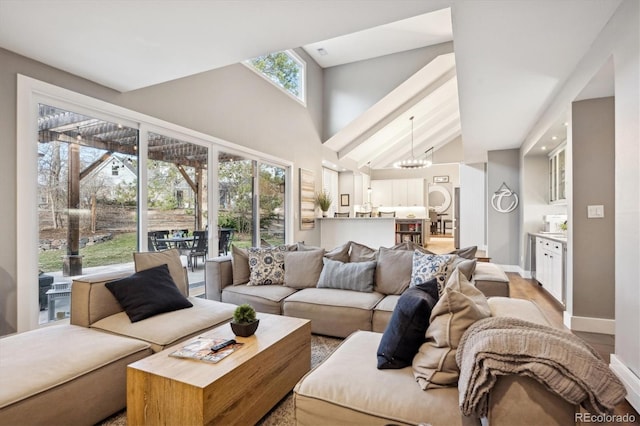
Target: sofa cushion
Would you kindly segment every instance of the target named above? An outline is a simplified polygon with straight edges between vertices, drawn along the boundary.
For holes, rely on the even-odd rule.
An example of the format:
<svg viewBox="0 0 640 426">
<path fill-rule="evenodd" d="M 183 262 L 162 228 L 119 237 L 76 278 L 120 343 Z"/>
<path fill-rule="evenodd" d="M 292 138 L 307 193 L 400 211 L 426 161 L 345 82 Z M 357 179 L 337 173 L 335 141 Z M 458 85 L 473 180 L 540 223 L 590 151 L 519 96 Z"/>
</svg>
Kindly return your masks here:
<svg viewBox="0 0 640 426">
<path fill-rule="evenodd" d="M 410 366 L 413 358 L 424 341 L 432 309 L 438 300 L 438 288 L 437 279 L 433 278 L 425 284 L 420 284 L 406 290 L 400 297 L 394 310 L 389 323 L 383 334 L 377 353 L 378 362 L 377 367 L 381 369 L 395 369 Z"/>
<path fill-rule="evenodd" d="M 324 249 L 317 250 L 299 251 L 289 252 L 285 253 L 284 262 L 284 271 L 285 269 L 284 282 L 285 286 L 299 289 L 302 288 L 316 287 L 319 278 L 323 268 L 323 263 Z"/>
<path fill-rule="evenodd" d="M 550 322 L 537 304 L 530 300 L 520 299 L 513 299 L 506 297 L 492 297 L 487 299 L 490 310 L 493 317 L 509 317 L 516 318 L 542 325 L 550 326 Z"/>
<path fill-rule="evenodd" d="M 454 386 L 457 382 L 459 371 L 455 359 L 456 350 L 463 334 L 469 326 L 476 321 L 490 316 L 490 310 L 486 297 L 470 283 L 460 271 L 456 269 L 447 283 L 445 291 L 432 311 L 429 326 L 426 333 L 427 341 L 421 345 L 419 351 L 413 359 L 413 368 L 416 379 L 423 389 L 445 386 Z"/>
<path fill-rule="evenodd" d="M 441 294 L 446 282 L 447 274 L 450 265 L 454 257 L 453 255 L 442 255 L 426 254 L 415 249 L 413 253 L 411 279 L 410 286 L 425 283 L 433 278 L 437 278 L 440 290 Z"/>
<path fill-rule="evenodd" d="M 139 340 L 110 334 L 75 325 L 55 325 L 1 338 L 0 343 L 3 358 L 0 364 L 0 409 L 28 398 L 48 391 L 119 360 L 128 358 L 138 353 L 137 360 L 150 354 L 149 344 Z M 28 421 L 23 418 L 22 422 Z"/>
<path fill-rule="evenodd" d="M 377 260 L 378 250 L 373 249 L 365 245 L 354 242 L 351 242 L 351 248 L 349 256 L 349 262 L 356 262 L 375 261 Z"/>
<path fill-rule="evenodd" d="M 372 292 L 373 288 L 376 264 L 374 261 L 347 263 L 324 258 L 324 265 L 317 284 L 317 288 L 328 288 L 350 290 L 364 292 Z"/>
<path fill-rule="evenodd" d="M 457 268 L 464 274 L 467 280 L 471 280 L 477 264 L 477 259 L 468 259 L 455 255 L 447 271 L 447 281 L 453 271 Z"/>
<path fill-rule="evenodd" d="M 454 254 L 467 259 L 473 259 L 477 258 L 475 257 L 477 250 L 477 246 L 469 246 L 471 247 L 467 247 L 453 250 L 446 254 Z"/>
<path fill-rule="evenodd" d="M 156 252 L 138 252 L 133 254 L 136 272 L 144 270 L 164 264 L 167 264 L 172 278 L 176 285 L 183 295 L 188 296 L 189 294 L 187 272 L 182 263 L 179 250 L 174 248 L 172 249 Z"/>
<path fill-rule="evenodd" d="M 191 307 L 192 305 L 179 290 L 170 275 L 168 266 L 164 264 L 159 266 L 140 271 L 127 277 L 106 283 L 105 285 L 118 301 L 126 313 L 132 323 L 158 314 Z"/>
<path fill-rule="evenodd" d="M 280 315 L 282 312 L 282 301 L 288 296 L 299 290 L 293 288 L 279 285 L 253 286 L 246 285 L 228 286 L 222 291 L 221 298 L 223 302 L 239 305 L 247 303 L 253 306 L 255 311 Z"/>
<path fill-rule="evenodd" d="M 375 306 L 372 318 L 372 331 L 383 333 L 385 330 L 391 318 L 394 309 L 401 295 L 387 295 Z"/>
<path fill-rule="evenodd" d="M 380 342 L 382 334 L 364 331 L 357 331 L 350 336 L 325 361 L 299 381 L 294 390 L 296 418 L 300 424 L 367 424 L 372 425 L 395 424 L 425 424 L 454 426 L 463 424 L 458 406 L 458 392 L 456 387 L 429 390 L 428 395 L 417 386 L 410 367 L 394 370 L 376 370 L 376 359 L 373 355 Z"/>
<path fill-rule="evenodd" d="M 389 295 L 393 294 L 398 295 L 405 291 L 409 286 L 411 279 L 413 255 L 412 251 L 401 249 L 391 249 L 380 247 L 378 255 L 378 263 L 376 269 L 375 281 L 376 291 Z"/>
<path fill-rule="evenodd" d="M 258 248 L 248 248 L 248 253 L 250 273 L 250 279 L 248 285 L 261 285 L 284 284 L 284 254 L 287 250 L 287 246 L 276 246 L 278 247 Z"/>
<path fill-rule="evenodd" d="M 383 299 L 384 295 L 376 292 L 364 292 L 324 288 L 309 288 L 300 290 L 283 300 L 283 315 L 307 319 L 311 320 L 312 333 L 340 337 L 346 337 L 357 329 L 371 330 L 373 308 Z"/>
<path fill-rule="evenodd" d="M 239 248 L 234 245 L 231 246 L 232 262 L 232 270 L 233 280 L 232 285 L 238 285 L 245 284 L 249 282 L 250 276 L 250 272 L 248 254 L 246 249 Z"/>
<path fill-rule="evenodd" d="M 115 334 L 132 337 L 150 343 L 154 351 L 158 351 L 167 346 L 184 340 L 225 322 L 230 321 L 236 306 L 231 304 L 208 300 L 190 296 L 189 300 L 193 306 L 182 310 L 160 314 L 132 324 L 124 312 L 112 315 L 94 323 L 91 327 Z"/>
<path fill-rule="evenodd" d="M 504 297 L 508 297 L 510 293 L 509 284 L 509 279 L 505 272 L 497 265 L 489 262 L 478 262 L 472 276 L 474 285 L 488 297 L 500 296 Z"/>
<path fill-rule="evenodd" d="M 349 262 L 349 254 L 351 245 L 351 241 L 337 247 L 326 253 L 325 252 L 325 257 L 332 260 L 339 261 L 345 263 Z"/>
</svg>

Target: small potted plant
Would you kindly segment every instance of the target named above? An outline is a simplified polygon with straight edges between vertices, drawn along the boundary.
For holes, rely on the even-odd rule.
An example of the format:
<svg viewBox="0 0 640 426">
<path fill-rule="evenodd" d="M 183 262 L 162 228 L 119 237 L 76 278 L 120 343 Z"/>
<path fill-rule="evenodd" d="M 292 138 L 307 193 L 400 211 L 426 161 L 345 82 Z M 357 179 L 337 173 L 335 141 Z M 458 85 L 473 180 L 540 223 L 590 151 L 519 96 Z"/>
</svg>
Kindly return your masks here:
<svg viewBox="0 0 640 426">
<path fill-rule="evenodd" d="M 315 202 L 318 207 L 319 206 L 322 211 L 322 216 L 325 217 L 327 216 L 327 212 L 329 209 L 331 205 L 332 201 L 330 194 L 324 190 L 316 194 L 315 198 Z"/>
<path fill-rule="evenodd" d="M 256 317 L 256 311 L 250 304 L 242 304 L 237 307 L 234 312 L 231 324 L 230 322 L 232 330 L 236 336 L 245 337 L 253 335 L 258 327 L 259 321 Z"/>
</svg>

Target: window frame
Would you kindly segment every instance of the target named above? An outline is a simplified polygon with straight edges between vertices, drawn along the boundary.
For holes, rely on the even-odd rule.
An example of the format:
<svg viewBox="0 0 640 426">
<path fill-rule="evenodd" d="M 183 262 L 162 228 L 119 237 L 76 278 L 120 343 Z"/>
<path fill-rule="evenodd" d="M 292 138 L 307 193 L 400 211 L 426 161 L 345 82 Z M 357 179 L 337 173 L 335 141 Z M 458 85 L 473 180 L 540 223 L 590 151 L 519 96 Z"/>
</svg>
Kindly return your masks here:
<svg viewBox="0 0 640 426">
<path fill-rule="evenodd" d="M 267 75 L 258 69 L 251 63 L 251 58 L 241 62 L 246 67 L 276 87 L 281 91 L 304 106 L 307 107 L 307 94 L 306 85 L 307 77 L 306 79 L 307 67 L 306 63 L 293 49 L 271 52 L 272 53 L 279 53 L 281 52 L 287 54 L 293 61 L 299 65 L 301 70 L 300 75 L 300 96 L 297 96 L 273 80 Z"/>
</svg>

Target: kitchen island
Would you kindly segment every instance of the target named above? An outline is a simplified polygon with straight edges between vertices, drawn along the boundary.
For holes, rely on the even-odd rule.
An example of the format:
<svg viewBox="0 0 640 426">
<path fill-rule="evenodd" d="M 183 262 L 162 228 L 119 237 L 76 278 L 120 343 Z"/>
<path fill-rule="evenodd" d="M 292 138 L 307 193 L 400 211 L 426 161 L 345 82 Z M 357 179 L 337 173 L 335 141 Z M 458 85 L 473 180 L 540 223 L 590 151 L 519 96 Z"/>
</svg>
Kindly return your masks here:
<svg viewBox="0 0 640 426">
<path fill-rule="evenodd" d="M 318 219 L 321 232 L 321 247 L 326 250 L 330 250 L 349 241 L 354 241 L 372 248 L 376 249 L 382 246 L 387 247 L 392 247 L 395 243 L 395 218 L 379 217 L 372 218 L 324 218 Z"/>
</svg>

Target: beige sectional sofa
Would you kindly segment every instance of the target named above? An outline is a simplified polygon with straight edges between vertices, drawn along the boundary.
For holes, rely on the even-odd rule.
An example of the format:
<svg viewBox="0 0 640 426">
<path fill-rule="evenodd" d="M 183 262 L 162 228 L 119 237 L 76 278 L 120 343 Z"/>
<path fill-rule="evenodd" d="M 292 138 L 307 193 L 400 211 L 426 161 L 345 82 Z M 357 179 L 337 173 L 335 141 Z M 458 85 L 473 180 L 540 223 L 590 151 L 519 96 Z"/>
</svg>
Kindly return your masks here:
<svg viewBox="0 0 640 426">
<path fill-rule="evenodd" d="M 404 425 L 427 424 L 435 426 L 480 425 L 482 419 L 463 416 L 460 411 L 458 387 L 454 386 L 423 390 L 416 382 L 412 366 L 399 369 L 377 369 L 375 355 L 384 334 L 370 331 L 357 331 L 347 338 L 330 357 L 300 380 L 294 390 L 294 399 L 296 423 L 301 426 L 325 424 L 358 425 Z M 494 426 L 533 425 L 562 426 L 576 423 L 573 416 L 578 408 L 546 390 L 544 386 L 531 378 L 520 376 L 500 376 L 492 390 L 489 399 L 489 410 L 484 422 Z M 534 303 L 526 300 L 494 297 L 488 300 L 492 316 L 505 316 L 514 317 L 541 324 L 548 324 L 546 318 Z"/>
<path fill-rule="evenodd" d="M 400 266 L 396 254 L 405 255 L 409 250 L 389 249 L 380 248 L 376 254 L 377 260 L 374 291 L 366 292 L 341 289 L 312 287 L 304 288 L 297 288 L 286 285 L 248 285 L 244 279 L 238 280 L 234 275 L 233 257 L 229 255 L 206 260 L 205 284 L 207 298 L 234 304 L 250 303 L 257 311 L 303 318 L 311 320 L 312 333 L 338 337 L 345 337 L 358 330 L 383 332 L 390 318 L 402 291 L 403 287 L 398 285 L 397 281 L 408 280 L 411 275 L 411 264 L 404 263 Z M 472 277 L 473 284 L 487 296 L 509 296 L 509 278 L 496 264 L 476 262 Z M 352 243 L 346 259 L 369 258 L 362 254 L 363 246 Z"/>
<path fill-rule="evenodd" d="M 0 339 L 0 425 L 92 425 L 126 407 L 126 366 L 168 346 L 190 338 L 231 320 L 235 305 L 189 297 L 192 307 L 162 314 L 132 323 L 109 290 L 105 287 L 105 283 L 130 275 L 133 271 L 87 276 L 74 280 L 72 287 L 70 324 L 46 327 Z M 152 254 L 139 254 L 135 266 L 140 270 L 163 263 L 169 263 L 171 275 L 183 295 L 189 294 L 186 273 L 176 253 L 169 251 Z"/>
</svg>

